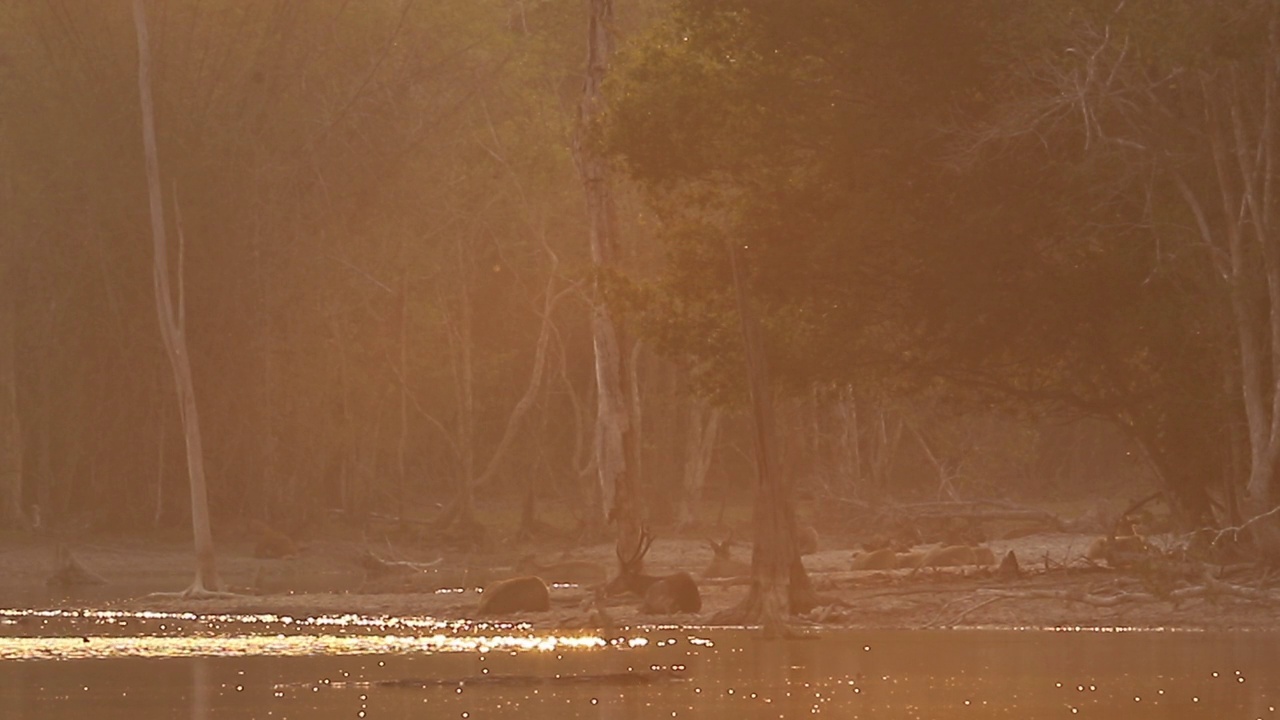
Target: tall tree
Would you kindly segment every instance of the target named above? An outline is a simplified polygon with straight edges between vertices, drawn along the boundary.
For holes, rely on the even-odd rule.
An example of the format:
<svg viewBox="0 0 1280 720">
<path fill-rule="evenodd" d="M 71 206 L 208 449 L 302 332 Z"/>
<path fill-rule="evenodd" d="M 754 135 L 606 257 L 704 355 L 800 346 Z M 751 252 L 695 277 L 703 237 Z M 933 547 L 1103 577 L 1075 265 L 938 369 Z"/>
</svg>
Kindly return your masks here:
<svg viewBox="0 0 1280 720">
<path fill-rule="evenodd" d="M 1269 0 L 1110 4 L 1081 1 L 1012 14 L 1008 31 L 1016 63 L 1001 103 L 976 137 L 981 145 L 1007 148 L 1032 144 L 1052 149 L 1062 165 L 1088 175 L 1095 190 L 1079 206 L 1093 223 L 1105 217 L 1112 224 L 1110 254 L 1127 252 L 1118 241 L 1144 240 L 1156 248 L 1144 272 L 1151 287 L 1174 280 L 1184 289 L 1198 284 L 1213 313 L 1207 322 L 1182 317 L 1185 343 L 1173 352 L 1186 357 L 1185 347 L 1209 348 L 1211 367 L 1199 384 L 1218 392 L 1224 381 L 1235 389 L 1218 408 L 1184 410 L 1180 423 L 1204 437 L 1205 426 L 1226 428 L 1243 419 L 1246 467 L 1236 484 L 1246 491 L 1250 516 L 1270 516 L 1280 500 L 1276 488 L 1280 448 L 1280 244 L 1275 218 L 1280 202 L 1280 124 L 1280 6 Z M 1270 553 L 1280 553 L 1280 521 L 1259 524 Z M 1169 422 L 1163 435 L 1145 430 L 1147 447 L 1168 445 L 1177 422 Z M 1229 457 L 1207 470 L 1214 475 L 1229 475 Z M 1184 271 L 1187 256 L 1194 260 L 1193 273 Z M 1229 447 L 1218 430 L 1218 446 Z M 1126 223 L 1139 232 L 1121 232 Z"/>
<path fill-rule="evenodd" d="M 702 494 L 720 433 L 720 427 L 723 414 L 722 408 L 712 406 L 703 399 L 695 396 L 687 399 L 687 420 L 684 426 L 685 445 L 682 478 L 676 514 L 678 527 L 687 529 L 693 527 L 697 520 L 694 509 Z"/>
<path fill-rule="evenodd" d="M 206 486 L 202 440 L 186 337 L 185 296 L 182 275 L 184 242 L 180 216 L 177 220 L 179 241 L 177 297 L 176 308 L 171 285 L 167 238 L 155 127 L 155 117 L 151 91 L 151 55 L 144 0 L 133 0 L 133 12 L 138 48 L 138 80 L 153 248 L 153 286 L 161 333 L 174 376 L 186 445 L 196 563 L 195 579 L 184 595 L 199 597 L 221 590 L 211 529 Z"/>
<path fill-rule="evenodd" d="M 770 384 L 767 358 L 756 311 L 748 297 L 737 249 L 731 240 L 725 243 L 732 269 L 735 302 L 739 313 L 746 365 L 747 381 L 754 427 L 753 440 L 757 478 L 756 495 L 753 508 L 754 541 L 752 559 L 752 581 L 748 595 L 724 620 L 761 623 L 766 635 L 775 636 L 784 633 L 786 614 L 810 611 L 816 603 L 806 570 L 801 560 L 797 541 L 795 516 L 790 483 L 779 471 L 776 461 L 776 430 L 773 403 L 774 388 Z"/>
<path fill-rule="evenodd" d="M 215 519 L 261 513 L 298 522 L 327 506 L 352 511 L 392 508 L 390 475 L 377 470 L 395 460 L 398 443 L 387 394 L 406 387 L 431 415 L 447 417 L 452 403 L 432 358 L 440 340 L 431 286 L 439 278 L 435 250 L 467 207 L 485 220 L 477 241 L 508 234 L 510 220 L 495 203 L 493 176 L 479 169 L 473 142 L 482 101 L 512 87 L 514 37 L 502 23 L 506 10 L 494 4 L 213 2 L 150 5 L 157 144 L 168 149 L 163 176 L 181 188 L 186 236 L 220 241 L 188 244 L 186 339 L 199 401 L 210 507 Z M 153 404 L 137 401 L 152 391 L 155 360 L 168 364 L 155 331 L 155 299 L 142 279 L 152 272 L 149 248 L 128 243 L 144 226 L 141 156 L 111 139 L 136 131 L 125 103 L 136 102 L 136 42 L 128 4 L 27 4 L 3 6 L 5 95 L 7 168 L 33 168 L 17 174 L 16 200 L 0 209 L 33 242 L 19 309 L 19 400 L 30 411 L 31 461 L 52 467 L 31 477 L 52 498 L 46 517 L 126 524 L 151 508 L 157 477 L 166 498 L 178 497 L 187 483 L 178 433 L 157 434 Z M 532 350 L 510 353 L 491 323 L 480 329 L 477 438 L 483 446 L 497 433 L 487 411 L 520 391 L 497 366 L 509 361 L 523 369 Z M 450 449 L 409 401 L 405 495 L 411 502 L 435 490 L 450 471 Z M 394 277 L 403 271 L 412 290 L 406 343 L 392 343 L 383 320 L 396 314 L 370 277 Z M 567 153 L 558 153 L 553 187 L 568 219 L 552 235 L 570 237 L 577 228 L 578 191 Z M 477 296 L 481 325 L 511 304 L 495 282 Z M 542 133 L 509 119 L 502 132 Z M 185 511 L 170 503 L 165 520 L 186 522 Z M 510 337 L 527 335 L 511 312 Z M 77 482 L 77 464 L 97 471 Z M 526 254 L 516 253 L 514 269 L 523 271 Z M 408 378 L 397 362 L 404 346 Z"/>
<path fill-rule="evenodd" d="M 22 438 L 16 398 L 15 344 L 16 330 L 15 302 L 17 294 L 14 287 L 16 277 L 14 243 L 14 238 L 0 238 L 0 528 L 24 528 L 28 523 L 22 506 L 23 488 L 22 484 L 23 468 Z"/>
<path fill-rule="evenodd" d="M 596 467 L 604 510 L 608 518 L 618 524 L 617 542 L 621 553 L 629 554 L 639 541 L 641 517 L 636 472 L 638 454 L 630 404 L 633 394 L 627 386 L 633 376 L 628 367 L 629 354 L 624 329 L 612 313 L 604 293 L 604 282 L 616 271 L 619 258 L 617 220 L 608 160 L 590 132 L 604 114 L 606 108 L 603 87 L 615 49 L 613 0 L 589 0 L 586 71 L 575 143 L 576 160 L 586 199 L 588 231 L 592 261 L 595 269 L 591 314 L 597 389 L 597 412 L 595 432 Z"/>
<path fill-rule="evenodd" d="M 1201 251 L 1176 252 L 1170 228 L 1195 226 L 1194 218 L 1171 218 L 1167 193 L 1149 193 L 1153 157 L 1133 163 L 1133 138 L 1104 147 L 1097 123 L 1115 116 L 1088 112 L 1072 99 L 1081 87 L 1130 112 L 1149 101 L 1104 90 L 1099 83 L 1121 79 L 1081 37 L 1045 48 L 1045 31 L 1057 19 L 1111 13 L 1109 2 L 1024 6 L 1010 14 L 988 0 L 856 4 L 815 0 L 784 5 L 750 0 L 678 3 L 670 20 L 628 50 L 611 99 L 609 139 L 662 218 L 670 261 L 663 278 L 645 296 L 657 344 L 674 356 L 695 356 L 703 387 L 724 397 L 743 390 L 724 367 L 742 362 L 728 339 L 733 317 L 728 264 L 718 258 L 726 235 L 740 242 L 779 389 L 796 394 L 842 386 L 870 396 L 944 390 L 954 406 L 1009 408 L 1046 414 L 1104 417 L 1142 443 L 1191 520 L 1207 516 L 1210 483 L 1222 470 L 1232 402 L 1223 400 L 1219 311 L 1224 293 L 1204 280 Z M 1020 125 L 1000 148 L 974 162 L 958 153 L 967 119 L 995 114 L 1006 93 Z M 1135 2 L 1121 5 L 1153 16 L 1149 30 L 1206 27 L 1195 19 L 1209 3 L 1176 3 L 1182 22 L 1168 24 L 1163 10 Z M 1136 71 L 1162 51 L 1155 46 L 1137 52 L 1112 30 L 1110 48 Z M 1059 141 L 1078 137 L 1081 118 L 1091 125 L 1089 154 Z M 1160 149 L 1170 163 L 1188 158 L 1183 143 Z M 1171 126 L 1151 113 L 1131 112 L 1155 128 Z M 1201 157 L 1196 178 L 1212 175 L 1212 164 Z M 1235 0 L 1234 7 L 1266 7 L 1252 0 Z M 1020 85 L 1008 68 L 1025 68 Z M 1267 95 L 1256 85 L 1257 110 Z"/>
</svg>

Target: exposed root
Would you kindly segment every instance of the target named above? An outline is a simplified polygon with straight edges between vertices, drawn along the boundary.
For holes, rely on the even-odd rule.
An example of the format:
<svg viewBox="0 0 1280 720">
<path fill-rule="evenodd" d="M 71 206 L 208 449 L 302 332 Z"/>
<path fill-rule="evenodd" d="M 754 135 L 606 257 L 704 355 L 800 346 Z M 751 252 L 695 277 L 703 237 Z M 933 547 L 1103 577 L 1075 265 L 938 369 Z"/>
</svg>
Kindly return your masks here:
<svg viewBox="0 0 1280 720">
<path fill-rule="evenodd" d="M 200 600 L 229 599 L 235 599 L 254 598 L 254 596 L 225 591 L 208 589 L 198 581 L 182 591 L 176 592 L 155 592 L 144 596 L 148 599 Z"/>
<path fill-rule="evenodd" d="M 193 581 L 191 585 L 181 592 L 171 593 L 160 592 L 148 594 L 147 598 L 157 599 L 202 600 L 223 599 L 236 599 L 250 597 L 256 597 L 237 593 L 223 591 L 220 579 L 209 558 L 205 558 L 205 562 L 200 563 Z"/>
<path fill-rule="evenodd" d="M 795 639 L 801 637 L 800 633 L 788 623 L 784 614 L 767 606 L 772 605 L 763 598 L 763 594 L 752 591 L 744 601 L 735 606 L 716 613 L 709 619 L 709 624 L 731 626 L 758 626 L 766 639 Z"/>
<path fill-rule="evenodd" d="M 822 597 L 815 594 L 808 583 L 798 584 L 790 584 L 787 602 L 782 602 L 776 597 L 777 593 L 770 593 L 753 584 L 746 598 L 736 606 L 715 613 L 708 621 L 713 625 L 759 626 L 766 639 L 808 639 L 810 635 L 799 630 L 788 619 L 789 615 L 803 615 L 820 606 L 844 605 L 838 599 Z"/>
</svg>

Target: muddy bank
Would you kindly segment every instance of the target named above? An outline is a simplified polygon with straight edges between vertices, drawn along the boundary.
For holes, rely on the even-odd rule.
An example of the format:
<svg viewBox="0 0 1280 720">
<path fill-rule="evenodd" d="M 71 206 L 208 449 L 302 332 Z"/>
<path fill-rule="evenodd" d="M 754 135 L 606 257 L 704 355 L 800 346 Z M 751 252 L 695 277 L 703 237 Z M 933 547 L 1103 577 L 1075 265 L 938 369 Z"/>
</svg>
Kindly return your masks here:
<svg viewBox="0 0 1280 720">
<path fill-rule="evenodd" d="M 1280 630 L 1280 591 L 1261 573 L 1248 569 L 1205 568 L 1208 578 L 1172 579 L 1141 569 L 1116 570 L 1083 558 L 1092 536 L 1055 533 L 987 543 L 996 559 L 1014 551 L 1022 570 L 1015 576 L 999 573 L 994 565 L 890 570 L 853 570 L 854 545 L 828 541 L 824 548 L 804 559 L 823 604 L 796 622 L 817 627 L 887 628 L 1131 628 Z M 46 581 L 55 568 L 55 543 L 41 539 L 18 539 L 0 545 L 0 608 L 83 608 L 224 613 L 273 613 L 298 617 L 349 613 L 458 619 L 473 618 L 480 599 L 477 588 L 516 572 L 517 551 L 441 556 L 430 550 L 339 541 L 306 543 L 295 557 L 274 559 L 256 558 L 250 542 L 224 542 L 219 547 L 219 571 L 233 597 L 202 599 L 150 595 L 154 592 L 176 593 L 191 583 L 194 566 L 188 544 L 176 541 L 100 539 L 71 545 L 76 559 L 105 580 L 105 584 L 64 589 L 47 587 Z M 606 620 L 616 624 L 701 624 L 742 599 L 747 591 L 742 579 L 701 577 L 713 555 L 705 540 L 666 539 L 654 544 L 647 563 L 651 573 L 687 571 L 698 578 L 703 602 L 701 612 L 666 616 L 640 615 L 635 598 L 612 598 L 606 606 Z M 590 592 L 581 585 L 554 585 L 550 610 L 509 616 L 541 628 L 596 628 L 602 622 Z M 612 574 L 616 561 L 611 544 L 538 554 L 546 562 L 568 559 L 597 564 Z M 371 572 L 367 558 L 371 550 L 377 558 L 405 564 L 403 573 Z"/>
</svg>

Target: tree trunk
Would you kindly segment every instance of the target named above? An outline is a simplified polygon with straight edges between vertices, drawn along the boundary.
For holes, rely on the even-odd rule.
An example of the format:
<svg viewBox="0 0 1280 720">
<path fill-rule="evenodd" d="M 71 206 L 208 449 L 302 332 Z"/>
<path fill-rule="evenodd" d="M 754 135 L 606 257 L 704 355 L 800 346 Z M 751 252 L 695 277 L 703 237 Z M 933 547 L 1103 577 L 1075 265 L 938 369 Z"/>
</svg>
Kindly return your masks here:
<svg viewBox="0 0 1280 720">
<path fill-rule="evenodd" d="M 689 402 L 688 423 L 685 433 L 686 441 L 682 488 L 677 516 L 677 526 L 687 529 L 695 525 L 697 519 L 692 507 L 701 499 L 719 433 L 719 427 L 722 411 L 712 407 L 704 400 L 694 399 Z"/>
<path fill-rule="evenodd" d="M 1242 469 L 1247 496 L 1241 506 L 1260 548 L 1273 557 L 1280 557 L 1280 522 L 1277 518 L 1276 472 L 1280 459 L 1280 267 L 1280 240 L 1275 233 L 1275 213 L 1280 204 L 1277 116 L 1280 112 L 1280 3 L 1234 3 L 1233 7 L 1258 33 L 1259 44 L 1247 53 L 1225 54 L 1207 51 L 1177 72 L 1180 78 L 1154 77 L 1141 52 L 1133 52 L 1127 35 L 1114 38 L 1107 23 L 1072 23 L 1071 48 L 1058 66 L 1051 62 L 1034 70 L 1036 85 L 1051 80 L 1045 111 L 1030 123 L 1013 113 L 1009 124 L 989 136 L 1008 138 L 1040 130 L 1035 125 L 1063 110 L 1084 120 L 1085 148 L 1095 138 L 1108 140 L 1106 147 L 1125 153 L 1144 148 L 1162 180 L 1169 180 L 1189 211 L 1213 275 L 1227 295 L 1235 377 L 1245 419 L 1248 466 Z M 1084 84 L 1075 70 L 1080 57 L 1090 57 L 1090 67 L 1110 67 Z M 1115 154 L 1127 169 L 1136 166 L 1129 158 Z"/>
<path fill-rule="evenodd" d="M 890 485 L 889 478 L 894 468 L 905 424 L 903 420 L 896 415 L 890 418 L 890 411 L 881 403 L 876 410 L 876 417 L 867 441 L 870 445 L 868 474 L 870 491 L 868 499 L 875 503 L 885 499 L 888 494 Z"/>
<path fill-rule="evenodd" d="M 474 546 L 482 544 L 483 527 L 478 521 L 474 507 L 475 449 L 473 335 L 473 313 L 468 272 L 470 262 L 461 237 L 455 243 L 458 283 L 458 311 L 456 321 L 446 314 L 453 370 L 456 417 L 454 430 L 459 467 L 458 487 L 439 523 L 440 531 L 452 541 Z"/>
<path fill-rule="evenodd" d="M 474 470 L 473 427 L 473 402 L 471 354 L 471 305 L 464 286 L 463 299 L 463 316 L 460 328 L 454 330 L 451 336 L 458 347 L 461 369 L 455 383 L 459 400 L 458 444 L 463 473 L 461 486 L 438 524 L 451 539 L 462 540 L 474 545 L 484 544 L 484 528 L 476 516 L 474 505 L 474 491 L 492 481 L 497 474 L 525 417 L 532 408 L 542 387 L 548 347 L 554 326 L 552 318 L 556 305 L 571 289 L 555 291 L 557 262 L 554 253 L 549 253 L 552 261 L 544 294 L 539 335 L 536 342 L 530 377 L 524 393 L 512 408 L 502 435 L 483 470 L 477 475 Z"/>
<path fill-rule="evenodd" d="M 638 489 L 643 484 L 644 472 L 644 451 L 645 443 L 643 415 L 642 390 L 640 378 L 643 343 L 637 338 L 631 345 L 628 362 L 625 366 L 627 371 L 627 382 L 626 386 L 632 443 L 634 447 L 634 453 L 628 456 L 629 462 L 629 476 L 634 479 L 634 487 Z"/>
<path fill-rule="evenodd" d="M 811 446 L 809 453 L 814 463 L 813 477 L 818 484 L 831 494 L 859 498 L 862 492 L 861 467 L 857 411 L 851 386 L 843 385 L 833 390 L 825 391 L 816 385 L 812 389 L 808 402 L 812 419 L 810 424 Z"/>
<path fill-rule="evenodd" d="M 153 242 L 153 285 L 161 333 L 175 379 L 186 444 L 196 564 L 195 580 L 186 593 L 197 595 L 220 589 L 209 517 L 201 435 L 185 332 L 185 302 L 182 280 L 183 241 L 179 217 L 178 299 L 176 312 L 170 286 L 167 244 L 151 91 L 149 42 L 143 0 L 133 0 L 133 14 L 139 53 L 138 73 L 144 146 Z"/>
<path fill-rule="evenodd" d="M 272 316 L 269 292 L 271 285 L 267 276 L 265 253 L 262 239 L 256 224 L 252 239 L 252 254 L 254 262 L 255 283 L 261 317 L 258 326 L 261 333 L 259 347 L 262 354 L 260 423 L 261 481 L 262 501 L 255 519 L 269 522 L 275 514 L 290 508 L 296 512 L 296 503 L 292 502 L 287 488 L 283 487 L 280 470 L 280 454 L 281 442 L 276 422 L 275 397 L 275 369 L 273 361 L 274 339 L 271 320 Z"/>
<path fill-rule="evenodd" d="M 16 294 L 14 288 L 14 253 L 12 247 L 0 248 L 0 529 L 25 529 L 28 524 L 22 506 L 22 448 L 21 431 L 16 400 L 16 373 L 15 350 L 16 316 L 15 310 Z"/>
<path fill-rule="evenodd" d="M 625 332 L 613 317 L 604 297 L 602 281 L 615 268 L 618 259 L 616 216 L 607 161 L 586 138 L 589 130 L 605 110 L 602 86 L 614 49 L 612 0 L 589 0 L 587 73 L 585 80 L 575 147 L 578 170 L 584 187 L 592 261 L 596 271 L 593 283 L 591 319 L 597 387 L 597 412 L 595 436 L 596 465 L 605 519 L 618 523 L 617 547 L 624 554 L 635 547 L 640 535 L 641 511 L 638 501 L 635 473 L 636 446 L 627 386 L 630 376 L 627 363 Z"/>
<path fill-rule="evenodd" d="M 1274 117 L 1280 88 L 1274 60 L 1263 63 L 1260 93 L 1242 87 L 1239 73 L 1233 66 L 1225 78 L 1202 76 L 1200 88 L 1207 111 L 1209 144 L 1219 194 L 1229 268 L 1227 275 L 1239 349 L 1241 390 L 1248 430 L 1250 464 L 1247 483 L 1246 515 L 1263 519 L 1252 525 L 1260 550 L 1273 557 L 1280 556 L 1280 521 L 1269 515 L 1276 507 L 1275 486 L 1277 464 L 1280 460 L 1280 327 L 1280 248 L 1272 227 L 1276 197 L 1276 130 Z M 1280 53 L 1280 10 L 1272 8 L 1269 26 L 1269 50 Z M 1208 235 L 1202 207 L 1184 182 L 1180 185 L 1199 222 L 1202 235 Z M 1257 287 L 1265 288 L 1262 318 L 1255 312 Z M 1249 113 L 1257 94 L 1261 95 L 1262 107 L 1256 115 Z"/>
<path fill-rule="evenodd" d="M 580 401 L 578 389 L 569 373 L 565 350 L 558 332 L 553 335 L 557 341 L 558 353 L 558 365 L 557 374 L 565 395 L 569 400 L 573 421 L 573 447 L 568 469 L 573 479 L 573 489 L 579 493 L 581 512 L 579 534 L 581 541 L 595 542 L 604 538 L 603 514 L 597 511 L 602 506 L 597 478 L 594 450 L 592 446 L 593 431 L 590 401 Z"/>
<path fill-rule="evenodd" d="M 841 482 L 836 483 L 836 487 L 852 489 L 852 497 L 857 498 L 864 485 L 862 471 L 861 445 L 859 439 L 858 409 L 852 388 L 846 385 L 841 387 L 836 402 L 836 412 L 839 422 L 839 431 L 837 472 Z"/>
<path fill-rule="evenodd" d="M 405 520 L 404 512 L 408 504 L 407 485 L 408 481 L 406 460 L 409 439 L 408 392 L 408 303 L 409 287 L 407 266 L 404 257 L 404 239 L 400 245 L 400 261 L 401 271 L 398 290 L 398 356 L 397 360 L 398 376 L 398 430 L 396 464 L 396 495 L 397 503 L 396 516 L 402 527 Z M 470 504 L 468 503 L 468 514 L 470 514 Z"/>
<path fill-rule="evenodd" d="M 757 485 L 754 509 L 754 543 L 752 559 L 752 582 L 748 596 L 741 604 L 718 617 L 716 622 L 760 623 L 768 637 L 786 633 L 785 616 L 789 613 L 802 613 L 812 609 L 817 602 L 796 542 L 796 522 L 789 484 L 778 474 L 774 464 L 774 412 L 766 357 L 758 320 L 746 294 L 745 281 L 735 247 L 731 240 L 726 243 L 732 267 L 736 303 L 740 316 L 754 426 L 754 446 L 757 471 Z"/>
<path fill-rule="evenodd" d="M 152 527 L 159 527 L 163 518 L 165 505 L 164 484 L 166 473 L 166 453 L 167 435 L 166 430 L 168 418 L 161 397 L 160 385 L 163 380 L 162 373 L 157 375 L 153 403 L 153 408 L 156 418 L 156 473 L 154 503 L 152 517 Z"/>
</svg>

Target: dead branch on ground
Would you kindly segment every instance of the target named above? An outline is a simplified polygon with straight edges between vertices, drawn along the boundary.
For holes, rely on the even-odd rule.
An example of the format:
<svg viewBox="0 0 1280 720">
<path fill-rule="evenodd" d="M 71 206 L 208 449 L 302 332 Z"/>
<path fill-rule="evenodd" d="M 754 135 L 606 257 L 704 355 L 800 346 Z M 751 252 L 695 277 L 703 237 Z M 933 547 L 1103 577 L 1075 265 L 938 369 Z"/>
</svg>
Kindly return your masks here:
<svg viewBox="0 0 1280 720">
<path fill-rule="evenodd" d="M 443 556 L 427 563 L 418 563 L 406 561 L 390 560 L 379 557 L 366 547 L 360 559 L 361 566 L 373 576 L 378 577 L 399 574 L 407 574 L 423 572 L 428 572 L 443 562 Z"/>
</svg>

